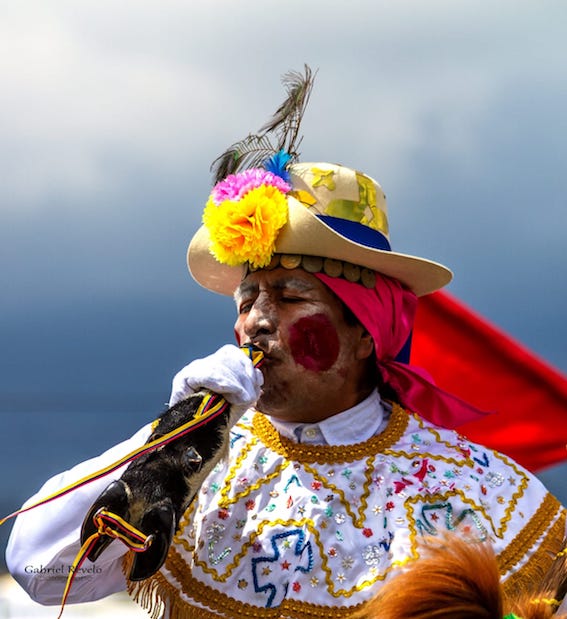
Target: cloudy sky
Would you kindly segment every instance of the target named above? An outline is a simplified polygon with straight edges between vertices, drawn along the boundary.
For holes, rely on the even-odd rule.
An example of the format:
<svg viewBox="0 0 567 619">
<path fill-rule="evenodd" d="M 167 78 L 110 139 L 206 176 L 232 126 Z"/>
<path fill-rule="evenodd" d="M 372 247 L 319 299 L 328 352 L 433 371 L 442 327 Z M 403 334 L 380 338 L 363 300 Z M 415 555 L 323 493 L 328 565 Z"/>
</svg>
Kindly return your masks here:
<svg viewBox="0 0 567 619">
<path fill-rule="evenodd" d="M 135 0 L 0 0 L 0 261 L 2 287 L 0 333 L 0 411 L 15 424 L 18 437 L 41 420 L 49 430 L 41 447 L 56 464 L 70 451 L 61 445 L 62 432 L 85 425 L 96 449 L 114 438 L 111 430 L 100 431 L 97 414 L 109 414 L 129 432 L 159 412 L 168 397 L 171 375 L 186 362 L 232 340 L 232 302 L 202 290 L 186 275 L 185 252 L 210 190 L 209 163 L 232 142 L 259 128 L 282 100 L 281 74 L 307 63 L 319 73 L 303 126 L 302 160 L 340 162 L 362 170 L 380 180 L 388 198 L 394 249 L 442 261 L 456 272 L 449 291 L 561 370 L 567 370 L 564 318 L 567 313 L 564 234 L 567 227 L 567 74 L 567 4 L 562 0 L 399 0 L 323 1 Z M 21 457 L 23 437 L 5 446 L 4 459 Z"/>
</svg>

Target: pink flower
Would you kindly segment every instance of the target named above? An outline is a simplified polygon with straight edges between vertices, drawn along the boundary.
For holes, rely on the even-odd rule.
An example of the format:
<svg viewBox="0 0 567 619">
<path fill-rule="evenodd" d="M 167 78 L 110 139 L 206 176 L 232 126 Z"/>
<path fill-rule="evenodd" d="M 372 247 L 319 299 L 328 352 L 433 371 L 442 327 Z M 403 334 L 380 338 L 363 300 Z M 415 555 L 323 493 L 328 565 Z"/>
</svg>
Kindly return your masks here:
<svg viewBox="0 0 567 619">
<path fill-rule="evenodd" d="M 285 194 L 290 191 L 291 186 L 280 177 L 268 171 L 258 168 L 253 168 L 236 174 L 230 175 L 223 180 L 216 184 L 211 193 L 211 197 L 217 206 L 226 200 L 238 201 L 248 192 L 263 185 L 269 185 L 275 187 Z"/>
</svg>

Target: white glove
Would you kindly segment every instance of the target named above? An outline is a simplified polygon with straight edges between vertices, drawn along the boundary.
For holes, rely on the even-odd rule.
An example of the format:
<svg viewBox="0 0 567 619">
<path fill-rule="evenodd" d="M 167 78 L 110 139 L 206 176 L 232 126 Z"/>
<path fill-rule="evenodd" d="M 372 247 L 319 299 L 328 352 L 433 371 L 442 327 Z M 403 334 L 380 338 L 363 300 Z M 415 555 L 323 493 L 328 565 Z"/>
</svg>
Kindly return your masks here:
<svg viewBox="0 0 567 619">
<path fill-rule="evenodd" d="M 170 407 L 200 389 L 204 388 L 223 396 L 231 405 L 248 408 L 255 404 L 259 397 L 264 375 L 256 368 L 246 354 L 234 345 L 225 345 L 216 352 L 202 359 L 197 359 L 186 366 L 175 375 L 172 384 L 172 391 L 169 403 Z"/>
</svg>

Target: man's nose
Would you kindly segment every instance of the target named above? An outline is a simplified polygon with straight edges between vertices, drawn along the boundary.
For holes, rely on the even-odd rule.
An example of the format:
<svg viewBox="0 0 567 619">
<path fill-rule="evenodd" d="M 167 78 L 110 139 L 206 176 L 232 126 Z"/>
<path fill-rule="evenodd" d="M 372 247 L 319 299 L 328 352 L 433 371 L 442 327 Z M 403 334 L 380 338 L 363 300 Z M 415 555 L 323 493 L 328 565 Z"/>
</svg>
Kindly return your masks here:
<svg viewBox="0 0 567 619">
<path fill-rule="evenodd" d="M 252 339 L 258 336 L 271 334 L 276 330 L 277 324 L 277 314 L 275 306 L 270 300 L 260 295 L 255 301 L 247 315 L 244 327 L 245 332 L 248 337 Z"/>
</svg>

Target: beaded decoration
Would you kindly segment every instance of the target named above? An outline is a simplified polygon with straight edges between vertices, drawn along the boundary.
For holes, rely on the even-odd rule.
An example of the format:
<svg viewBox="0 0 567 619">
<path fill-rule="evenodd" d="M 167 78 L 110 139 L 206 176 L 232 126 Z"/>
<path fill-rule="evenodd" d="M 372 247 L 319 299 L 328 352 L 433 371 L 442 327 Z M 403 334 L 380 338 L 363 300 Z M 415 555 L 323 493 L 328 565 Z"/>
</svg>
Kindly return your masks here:
<svg viewBox="0 0 567 619">
<path fill-rule="evenodd" d="M 376 284 L 376 276 L 375 272 L 369 269 L 344 261 L 316 256 L 293 254 L 274 254 L 269 264 L 263 269 L 271 270 L 281 267 L 290 270 L 301 268 L 307 272 L 313 274 L 322 272 L 331 277 L 342 278 L 350 282 L 362 284 L 366 288 L 373 289 Z M 244 277 L 262 267 L 254 267 L 248 262 Z"/>
</svg>

